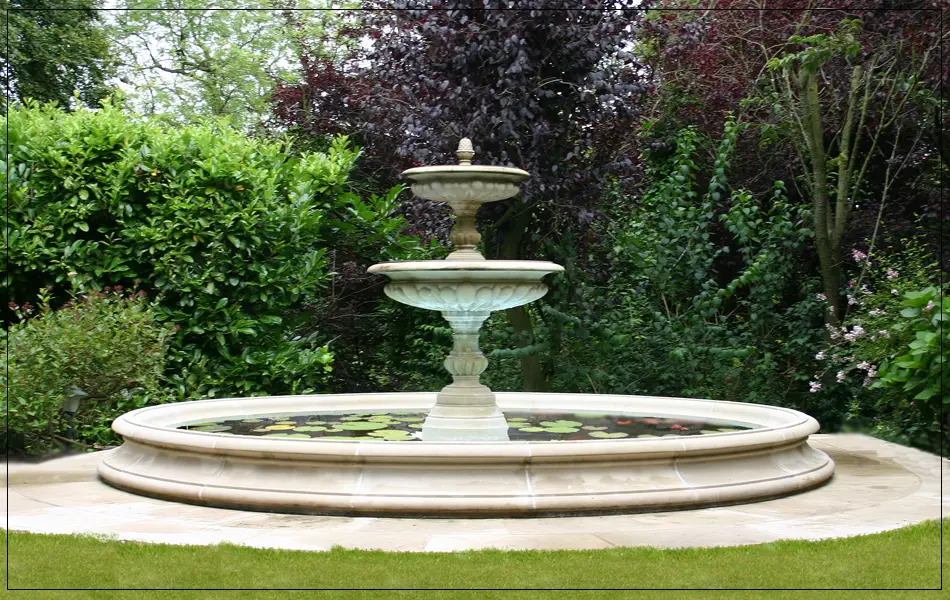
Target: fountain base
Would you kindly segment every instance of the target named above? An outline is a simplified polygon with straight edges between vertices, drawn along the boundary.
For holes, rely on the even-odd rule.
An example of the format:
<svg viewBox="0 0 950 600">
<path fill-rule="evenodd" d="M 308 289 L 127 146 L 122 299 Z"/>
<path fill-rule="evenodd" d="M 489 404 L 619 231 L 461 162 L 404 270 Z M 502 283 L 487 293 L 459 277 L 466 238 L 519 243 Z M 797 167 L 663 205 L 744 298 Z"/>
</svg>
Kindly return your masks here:
<svg viewBox="0 0 950 600">
<path fill-rule="evenodd" d="M 749 502 L 805 491 L 829 480 L 835 465 L 827 455 L 808 445 L 808 436 L 818 430 L 818 422 L 801 412 L 772 406 L 695 399 L 571 394 L 495 393 L 501 410 L 569 412 L 577 410 L 727 421 L 757 427 L 745 431 L 686 437 L 539 442 L 485 442 L 348 440 L 275 438 L 229 435 L 177 429 L 177 425 L 228 416 L 242 418 L 265 414 L 305 414 L 309 411 L 427 410 L 434 406 L 435 393 L 289 396 L 197 401 L 149 407 L 125 414 L 112 425 L 126 442 L 101 462 L 98 475 L 107 483 L 136 493 L 191 503 L 265 511 L 318 514 L 464 516 L 516 516 L 669 510 Z"/>
<path fill-rule="evenodd" d="M 494 404 L 484 407 L 484 415 L 477 414 L 482 410 L 469 406 L 464 407 L 460 410 L 453 407 L 437 403 L 430 411 L 423 425 L 420 438 L 425 441 L 459 442 L 463 441 L 494 442 L 505 442 L 509 440 L 508 429 L 509 425 L 500 409 Z"/>
</svg>

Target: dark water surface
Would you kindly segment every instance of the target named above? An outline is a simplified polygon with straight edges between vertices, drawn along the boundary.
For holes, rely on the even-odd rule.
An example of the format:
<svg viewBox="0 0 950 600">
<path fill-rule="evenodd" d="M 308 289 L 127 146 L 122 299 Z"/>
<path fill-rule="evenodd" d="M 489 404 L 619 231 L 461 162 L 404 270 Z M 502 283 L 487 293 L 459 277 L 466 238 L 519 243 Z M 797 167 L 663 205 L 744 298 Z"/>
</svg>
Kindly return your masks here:
<svg viewBox="0 0 950 600">
<path fill-rule="evenodd" d="M 179 425 L 179 429 L 227 434 L 269 437 L 328 439 L 346 440 L 351 439 L 393 441 L 416 441 L 428 412 L 421 411 L 363 411 L 310 414 L 306 415 L 265 415 L 238 419 L 230 418 Z M 713 421 L 702 421 L 679 418 L 632 416 L 623 414 L 509 411 L 504 413 L 509 424 L 509 436 L 512 441 L 559 441 L 686 436 L 733 432 L 754 429 L 750 426 Z"/>
</svg>

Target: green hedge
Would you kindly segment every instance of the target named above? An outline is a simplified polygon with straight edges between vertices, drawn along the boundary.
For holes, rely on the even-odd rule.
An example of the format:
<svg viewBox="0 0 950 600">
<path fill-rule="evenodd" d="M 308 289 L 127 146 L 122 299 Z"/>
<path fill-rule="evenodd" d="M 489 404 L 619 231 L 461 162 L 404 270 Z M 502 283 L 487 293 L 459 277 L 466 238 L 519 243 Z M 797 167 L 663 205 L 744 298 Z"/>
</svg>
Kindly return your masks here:
<svg viewBox="0 0 950 600">
<path fill-rule="evenodd" d="M 173 346 L 169 371 L 172 395 L 179 399 L 201 396 L 295 393 L 324 388 L 333 358 L 327 347 L 292 337 L 293 324 L 287 318 L 305 299 L 318 297 L 329 276 L 325 258 L 327 247 L 374 247 L 379 255 L 406 248 L 401 219 L 390 218 L 399 188 L 365 201 L 348 190 L 348 174 L 360 154 L 339 137 L 328 152 L 292 156 L 285 142 L 253 139 L 219 122 L 175 129 L 136 118 L 107 100 L 101 109 L 67 113 L 53 106 L 26 105 L 9 111 L 9 133 L 2 143 L 9 162 L 9 195 L 2 198 L 10 213 L 4 232 L 9 250 L 9 271 L 4 282 L 10 299 L 19 304 L 35 300 L 38 289 L 51 285 L 54 304 L 67 301 L 69 292 L 139 284 L 158 300 L 158 319 L 180 325 Z"/>
</svg>

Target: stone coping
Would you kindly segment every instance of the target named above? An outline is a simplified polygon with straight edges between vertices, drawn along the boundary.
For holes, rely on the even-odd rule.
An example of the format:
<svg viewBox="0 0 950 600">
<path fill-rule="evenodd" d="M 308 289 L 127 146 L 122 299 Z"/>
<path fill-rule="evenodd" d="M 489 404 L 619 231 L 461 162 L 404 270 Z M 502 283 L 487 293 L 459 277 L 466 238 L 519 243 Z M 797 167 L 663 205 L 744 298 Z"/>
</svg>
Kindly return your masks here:
<svg viewBox="0 0 950 600">
<path fill-rule="evenodd" d="M 221 453 L 242 450 L 280 453 L 286 457 L 317 456 L 331 460 L 357 456 L 364 462 L 375 458 L 448 460 L 455 458 L 495 459 L 499 462 L 521 463 L 528 459 L 557 458 L 572 461 L 588 458 L 607 459 L 612 456 L 664 457 L 674 455 L 710 455 L 723 451 L 761 448 L 803 440 L 820 429 L 817 421 L 806 414 L 788 408 L 724 401 L 640 396 L 495 392 L 501 410 L 542 410 L 582 412 L 619 412 L 645 416 L 707 419 L 758 427 L 747 431 L 672 438 L 581 440 L 566 442 L 439 442 L 419 441 L 399 443 L 380 440 L 332 440 L 252 437 L 172 429 L 177 425 L 227 417 L 242 419 L 260 415 L 303 414 L 320 411 L 399 410 L 428 410 L 435 402 L 436 392 L 280 396 L 222 399 L 178 403 L 142 408 L 121 416 L 112 424 L 115 431 L 128 439 L 168 447 Z"/>
<path fill-rule="evenodd" d="M 487 165 L 437 165 L 435 166 L 417 167 L 405 170 L 400 175 L 411 180 L 423 182 L 438 176 L 439 180 L 451 181 L 455 178 L 467 179 L 472 175 L 477 175 L 479 181 L 496 181 L 491 176 L 496 176 L 497 180 L 515 183 L 530 177 L 530 173 L 519 168 Z"/>
<path fill-rule="evenodd" d="M 729 546 L 764 543 L 787 539 L 813 540 L 871 534 L 941 517 L 941 476 L 950 484 L 950 471 L 943 468 L 948 462 L 928 453 L 857 434 L 818 434 L 810 436 L 810 445 L 830 455 L 836 463 L 836 473 L 827 485 L 799 494 L 745 505 L 681 511 L 623 515 L 505 519 L 425 519 L 294 515 L 243 511 L 182 504 L 139 496 L 109 487 L 97 479 L 97 465 L 110 451 L 78 455 L 36 464 L 10 463 L 8 473 L 9 503 L 0 495 L 11 530 L 44 533 L 85 533 L 121 540 L 176 544 L 211 545 L 225 542 L 254 547 L 323 551 L 335 546 L 393 551 L 454 551 L 489 548 L 516 549 L 597 549 L 638 546 L 667 548 Z"/>
<path fill-rule="evenodd" d="M 564 267 L 553 262 L 541 261 L 511 260 L 447 260 L 415 261 L 406 261 L 383 263 L 376 264 L 368 268 L 368 272 L 387 275 L 396 274 L 435 272 L 448 272 L 461 271 L 468 275 L 483 274 L 486 278 L 490 277 L 502 284 L 504 275 L 525 277 L 525 273 L 534 278 L 550 273 L 556 273 L 564 271 Z"/>
</svg>

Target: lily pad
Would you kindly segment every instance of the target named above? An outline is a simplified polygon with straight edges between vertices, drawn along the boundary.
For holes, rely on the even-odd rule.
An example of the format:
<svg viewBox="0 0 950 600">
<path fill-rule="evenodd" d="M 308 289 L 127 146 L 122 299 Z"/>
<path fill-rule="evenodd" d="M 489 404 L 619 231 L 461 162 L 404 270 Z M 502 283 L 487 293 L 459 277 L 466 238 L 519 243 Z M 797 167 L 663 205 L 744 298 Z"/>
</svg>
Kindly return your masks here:
<svg viewBox="0 0 950 600">
<path fill-rule="evenodd" d="M 558 434 L 574 433 L 580 430 L 577 428 L 566 426 L 554 426 L 544 428 L 544 432 Z"/>
<path fill-rule="evenodd" d="M 717 428 L 718 432 L 728 433 L 741 431 L 740 429 L 734 428 Z"/>
<path fill-rule="evenodd" d="M 271 438 L 275 437 L 288 438 L 310 438 L 310 436 L 306 434 L 300 433 L 277 433 L 273 434 L 269 434 L 262 437 L 267 437 Z"/>
<path fill-rule="evenodd" d="M 423 428 L 423 424 L 421 423 L 411 423 L 407 426 L 414 429 L 421 429 Z"/>
<path fill-rule="evenodd" d="M 417 422 L 421 422 L 425 420 L 423 417 L 400 417 L 395 419 L 397 421 L 407 423 Z"/>
<path fill-rule="evenodd" d="M 353 422 L 342 423 L 337 427 L 341 430 L 352 431 L 366 431 L 384 429 L 388 426 L 386 423 L 363 421 L 351 421 Z"/>
<path fill-rule="evenodd" d="M 196 428 L 194 428 L 195 431 L 208 432 L 222 432 L 230 430 L 231 428 L 230 426 L 222 425 L 209 425 Z"/>
<path fill-rule="evenodd" d="M 327 421 L 319 420 L 307 420 L 305 424 L 309 426 L 310 425 L 323 425 L 327 423 Z"/>
<path fill-rule="evenodd" d="M 603 431 L 590 431 L 589 436 L 594 438 L 613 439 L 627 437 L 629 434 L 622 432 L 618 432 L 610 433 Z M 640 437 L 656 437 L 654 436 L 637 436 Z"/>
<path fill-rule="evenodd" d="M 703 434 L 717 434 L 722 432 L 715 430 L 704 430 L 706 429 L 700 431 Z"/>
<path fill-rule="evenodd" d="M 650 434 L 642 434 L 637 436 L 639 438 L 657 438 L 658 436 Z"/>
<path fill-rule="evenodd" d="M 298 423 L 294 420 L 282 420 L 274 423 L 276 425 L 295 425 Z"/>
<path fill-rule="evenodd" d="M 253 432 L 259 433 L 266 432 L 270 432 L 271 430 L 266 427 L 261 427 L 263 428 L 258 428 L 250 430 Z"/>
<path fill-rule="evenodd" d="M 362 421 L 366 419 L 366 417 L 359 415 L 350 415 L 346 416 L 340 417 L 340 421 Z"/>
<path fill-rule="evenodd" d="M 278 424 L 272 425 L 265 427 L 265 429 L 274 431 L 275 430 L 289 430 L 294 429 L 296 423 L 291 424 Z"/>
<path fill-rule="evenodd" d="M 293 428 L 293 431 L 298 432 L 313 432 L 326 431 L 327 429 L 326 427 L 318 426 L 304 426 L 300 427 Z"/>
<path fill-rule="evenodd" d="M 559 420 L 557 421 L 544 421 L 539 424 L 546 427 L 579 427 L 583 424 L 581 422 L 565 420 Z"/>
<path fill-rule="evenodd" d="M 580 428 L 582 429 L 590 431 L 603 431 L 608 429 L 608 427 L 606 426 L 599 426 L 585 425 Z"/>
<path fill-rule="evenodd" d="M 386 440 L 399 441 L 415 439 L 412 433 L 400 430 L 378 430 L 369 432 L 368 435 Z"/>
<path fill-rule="evenodd" d="M 259 423 L 263 421 L 262 419 L 246 419 L 241 421 L 243 423 Z"/>
<path fill-rule="evenodd" d="M 380 415 L 374 415 L 367 418 L 366 420 L 370 421 L 379 422 L 387 422 L 396 420 L 392 416 L 385 414 Z"/>
<path fill-rule="evenodd" d="M 519 431 L 529 433 L 537 433 L 544 432 L 546 428 L 542 427 L 524 427 L 519 429 Z"/>
</svg>

